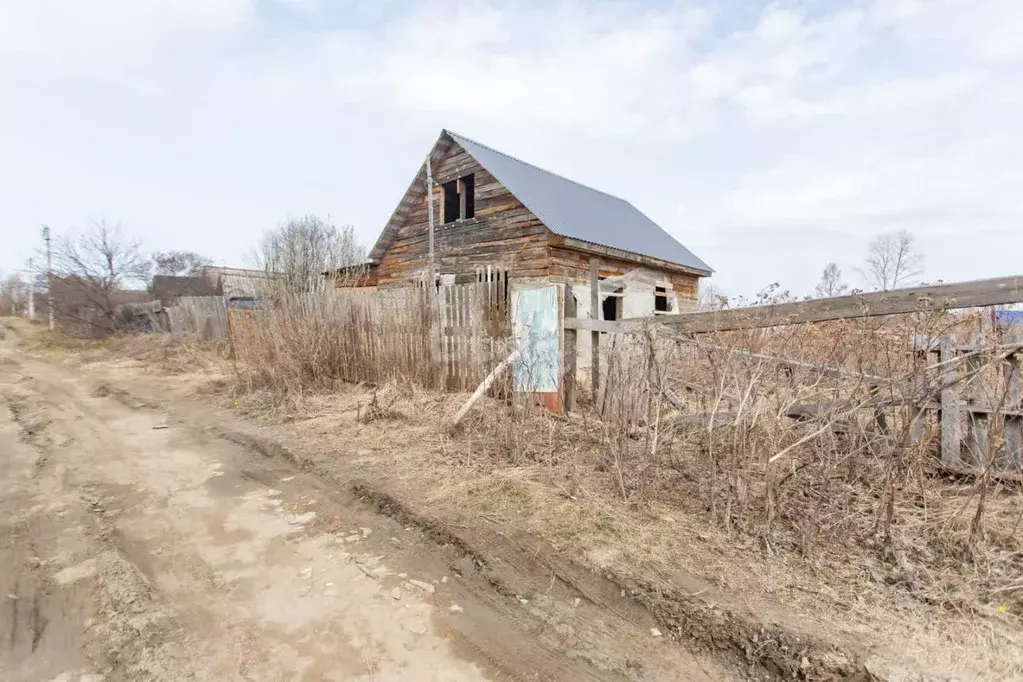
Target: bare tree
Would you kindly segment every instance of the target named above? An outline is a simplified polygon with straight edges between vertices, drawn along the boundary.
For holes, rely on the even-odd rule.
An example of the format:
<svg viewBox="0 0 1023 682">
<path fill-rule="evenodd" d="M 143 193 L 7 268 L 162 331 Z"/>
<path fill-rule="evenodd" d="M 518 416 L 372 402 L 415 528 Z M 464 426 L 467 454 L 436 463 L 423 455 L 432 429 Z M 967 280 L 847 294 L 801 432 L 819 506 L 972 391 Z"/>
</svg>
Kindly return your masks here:
<svg viewBox="0 0 1023 682">
<path fill-rule="evenodd" d="M 70 232 L 56 240 L 53 249 L 53 304 L 57 314 L 111 329 L 116 327 L 117 309 L 124 301 L 123 291 L 129 283 L 143 284 L 148 281 L 152 267 L 150 259 L 141 253 L 139 241 L 125 233 L 119 224 L 112 225 L 100 220 L 81 233 Z"/>
<path fill-rule="evenodd" d="M 719 287 L 709 282 L 701 282 L 698 291 L 698 303 L 700 311 L 705 311 L 720 310 L 728 307 L 729 302 L 728 297 Z"/>
<path fill-rule="evenodd" d="M 213 265 L 213 261 L 209 258 L 190 251 L 170 251 L 153 254 L 153 261 L 155 265 L 155 274 L 159 275 L 182 276 L 197 276 L 202 275 L 202 269 Z"/>
<path fill-rule="evenodd" d="M 366 253 L 365 247 L 356 239 L 353 226 L 339 227 L 314 215 L 310 214 L 283 223 L 275 230 L 265 234 L 256 259 L 263 270 L 272 276 L 270 280 L 289 291 L 295 292 L 316 290 L 323 286 L 326 280 L 324 273 L 340 268 L 358 265 L 364 261 Z"/>
<path fill-rule="evenodd" d="M 19 276 L 15 273 L 7 276 L 0 281 L 0 315 L 16 315 L 19 311 L 19 304 L 25 296 L 25 285 L 21 280 Z"/>
<path fill-rule="evenodd" d="M 816 286 L 815 293 L 817 297 L 822 298 L 838 296 L 844 293 L 849 287 L 841 281 L 841 271 L 835 262 L 831 262 L 825 267 L 820 280 Z"/>
<path fill-rule="evenodd" d="M 862 273 L 868 287 L 885 291 L 909 284 L 911 280 L 923 274 L 923 255 L 917 248 L 914 236 L 908 231 L 904 229 L 900 231 L 881 235 L 870 243 L 866 260 Z"/>
</svg>

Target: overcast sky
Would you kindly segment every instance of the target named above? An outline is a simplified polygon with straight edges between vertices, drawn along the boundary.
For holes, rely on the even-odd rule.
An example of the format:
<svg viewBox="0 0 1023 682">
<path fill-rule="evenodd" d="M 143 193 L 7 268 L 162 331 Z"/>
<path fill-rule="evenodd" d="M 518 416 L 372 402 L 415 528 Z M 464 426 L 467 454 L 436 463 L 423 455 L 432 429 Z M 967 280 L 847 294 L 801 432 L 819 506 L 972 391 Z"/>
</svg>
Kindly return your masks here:
<svg viewBox="0 0 1023 682">
<path fill-rule="evenodd" d="M 440 131 L 445 127 L 573 179 L 628 199 L 715 268 L 715 284 L 732 294 L 750 294 L 775 280 L 796 293 L 809 293 L 828 260 L 836 260 L 853 285 L 868 242 L 881 231 L 908 228 L 926 252 L 926 279 L 954 280 L 1023 273 L 1023 3 L 1019 0 L 814 0 L 762 3 L 749 0 L 623 2 L 363 0 L 0 0 L 0 271 L 16 270 L 35 247 L 41 222 L 59 231 L 104 217 L 139 235 L 150 250 L 190 249 L 226 265 L 242 265 L 261 233 L 289 215 L 314 212 L 354 226 L 363 240 L 372 244 Z"/>
</svg>

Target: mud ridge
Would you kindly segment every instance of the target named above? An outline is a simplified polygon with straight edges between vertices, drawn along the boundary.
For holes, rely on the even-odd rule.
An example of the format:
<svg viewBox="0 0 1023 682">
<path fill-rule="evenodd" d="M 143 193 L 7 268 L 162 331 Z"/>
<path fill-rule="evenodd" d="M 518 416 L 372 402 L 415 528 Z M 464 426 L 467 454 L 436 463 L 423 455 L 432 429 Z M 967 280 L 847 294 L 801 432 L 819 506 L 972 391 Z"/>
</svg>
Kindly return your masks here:
<svg viewBox="0 0 1023 682">
<path fill-rule="evenodd" d="M 542 565 L 562 583 L 596 605 L 607 609 L 627 620 L 636 621 L 623 613 L 638 608 L 674 639 L 712 651 L 748 669 L 750 673 L 775 679 L 816 681 L 851 680 L 858 682 L 872 682 L 880 679 L 870 673 L 862 661 L 862 653 L 842 649 L 771 624 L 751 614 L 681 590 L 669 590 L 610 571 L 601 575 L 551 551 L 549 559 L 537 553 L 527 562 Z M 436 544 L 453 548 L 471 560 L 475 568 L 501 596 L 518 596 L 506 579 L 492 570 L 491 554 L 499 557 L 510 550 L 523 552 L 504 532 L 486 540 L 487 554 L 475 548 L 472 541 L 438 519 L 425 517 L 406 502 L 365 480 L 342 480 L 310 458 L 299 455 L 272 439 L 241 431 L 209 426 L 204 431 L 267 457 L 281 459 L 341 490 L 346 490 L 406 526 L 416 527 Z"/>
<path fill-rule="evenodd" d="M 391 495 L 375 488 L 363 480 L 343 481 L 310 459 L 299 456 L 275 441 L 247 433 L 214 427 L 211 431 L 217 436 L 235 444 L 248 448 L 266 457 L 280 458 L 304 471 L 312 473 L 322 480 L 340 489 L 349 489 L 356 497 L 375 506 L 378 511 L 406 526 L 416 527 L 437 544 L 451 546 L 470 557 L 478 570 L 485 572 L 487 565 L 481 554 L 443 524 L 437 520 L 425 518 Z"/>
<path fill-rule="evenodd" d="M 168 645 L 169 633 L 178 629 L 175 615 L 145 574 L 124 548 L 125 541 L 120 531 L 106 519 L 103 497 L 86 486 L 79 492 L 79 501 L 91 521 L 88 531 L 96 540 L 99 550 L 88 559 L 94 567 L 88 579 L 96 596 L 92 632 L 87 650 L 91 659 L 113 678 L 139 679 L 143 678 L 160 679 L 171 661 L 183 665 L 178 652 Z"/>
<path fill-rule="evenodd" d="M 95 397 L 110 397 L 129 408 L 134 409 L 160 409 L 157 405 L 140 399 L 130 393 L 129 392 L 106 383 L 98 383 L 91 394 Z"/>
</svg>

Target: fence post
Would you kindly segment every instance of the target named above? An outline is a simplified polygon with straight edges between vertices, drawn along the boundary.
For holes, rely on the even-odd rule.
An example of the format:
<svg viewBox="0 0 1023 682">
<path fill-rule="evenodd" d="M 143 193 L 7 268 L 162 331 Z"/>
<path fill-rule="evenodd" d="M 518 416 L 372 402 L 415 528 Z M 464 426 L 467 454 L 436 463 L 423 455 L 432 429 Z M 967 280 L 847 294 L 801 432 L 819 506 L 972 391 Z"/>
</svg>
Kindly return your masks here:
<svg viewBox="0 0 1023 682">
<path fill-rule="evenodd" d="M 967 422 L 968 428 L 964 458 L 965 463 L 982 468 L 988 463 L 989 449 L 989 416 L 988 412 L 972 411 L 971 407 L 986 410 L 989 402 L 986 398 L 983 373 L 984 361 L 982 356 L 977 353 L 983 343 L 983 337 L 978 333 L 973 333 L 970 340 L 970 355 L 967 360 L 967 371 L 969 375 L 969 394 L 967 398 Z"/>
<path fill-rule="evenodd" d="M 563 378 L 565 411 L 569 412 L 575 409 L 575 396 L 577 365 L 577 337 L 578 333 L 576 329 L 568 329 L 564 327 L 564 319 L 576 318 L 577 314 L 577 305 L 571 283 L 565 283 L 563 290 L 563 318 L 562 325 L 564 342 L 563 355 Z"/>
<path fill-rule="evenodd" d="M 441 299 L 438 294 L 436 281 L 431 273 L 424 273 L 423 280 L 423 286 L 428 317 L 431 329 L 430 338 L 430 350 L 432 370 L 435 385 L 443 389 L 444 378 L 442 363 L 442 336 L 443 332 Z"/>
<path fill-rule="evenodd" d="M 918 446 L 922 441 L 927 410 L 927 405 L 930 401 L 926 368 L 930 361 L 931 352 L 930 345 L 930 339 L 917 334 L 914 338 L 914 367 L 918 370 L 913 379 L 912 398 L 908 406 L 909 440 L 911 445 Z"/>
<path fill-rule="evenodd" d="M 1023 471 L 1023 415 L 1015 414 L 1006 414 L 1004 422 L 1005 457 L 1006 467 L 1009 471 Z M 1006 412 L 1017 412 L 1023 409 L 1023 380 L 1020 375 L 1023 370 L 1023 353 L 1016 352 L 1008 356 L 1003 365 L 1003 371 L 1006 383 Z M 1023 341 L 1023 330 L 1017 323 L 1007 329 L 1004 339 L 1005 343 L 1018 343 Z"/>
<path fill-rule="evenodd" d="M 940 409 L 941 447 L 941 459 L 946 465 L 955 466 L 959 464 L 961 453 L 961 432 L 959 402 L 959 390 L 956 383 L 957 369 L 954 360 L 956 355 L 955 340 L 950 337 L 945 337 L 940 341 L 939 358 L 940 363 L 949 362 L 943 368 L 941 375 Z"/>
<path fill-rule="evenodd" d="M 598 393 L 600 369 L 599 352 L 600 332 L 594 329 L 591 333 L 591 356 L 590 371 L 592 400 L 596 405 Z M 600 307 L 599 284 L 599 259 L 594 258 L 589 261 L 589 276 L 591 312 L 591 320 L 596 321 L 599 317 Z"/>
</svg>

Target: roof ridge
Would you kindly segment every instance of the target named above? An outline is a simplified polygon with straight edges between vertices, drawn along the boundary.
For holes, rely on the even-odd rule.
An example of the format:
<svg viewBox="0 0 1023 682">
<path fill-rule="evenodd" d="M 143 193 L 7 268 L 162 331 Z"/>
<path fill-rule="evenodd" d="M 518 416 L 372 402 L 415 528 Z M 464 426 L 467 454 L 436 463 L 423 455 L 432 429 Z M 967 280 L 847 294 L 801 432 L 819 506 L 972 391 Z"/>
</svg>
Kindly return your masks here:
<svg viewBox="0 0 1023 682">
<path fill-rule="evenodd" d="M 539 171 L 586 189 L 609 197 L 628 204 L 629 202 L 620 197 L 584 184 L 511 155 L 496 149 L 478 141 L 445 128 L 444 132 L 456 139 L 460 138 L 479 146 L 489 151 L 535 169 Z"/>
</svg>

